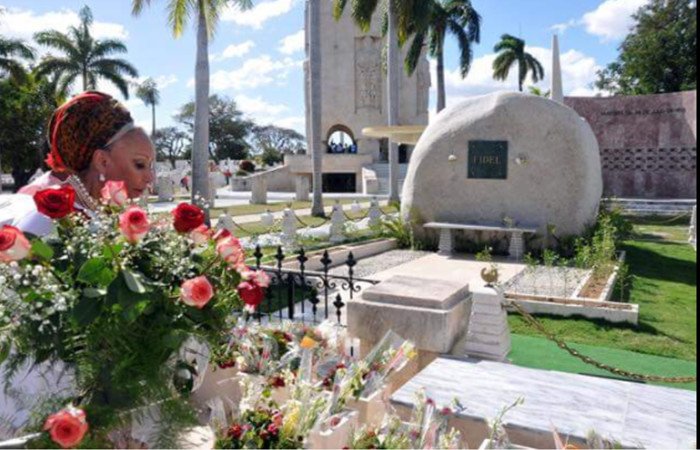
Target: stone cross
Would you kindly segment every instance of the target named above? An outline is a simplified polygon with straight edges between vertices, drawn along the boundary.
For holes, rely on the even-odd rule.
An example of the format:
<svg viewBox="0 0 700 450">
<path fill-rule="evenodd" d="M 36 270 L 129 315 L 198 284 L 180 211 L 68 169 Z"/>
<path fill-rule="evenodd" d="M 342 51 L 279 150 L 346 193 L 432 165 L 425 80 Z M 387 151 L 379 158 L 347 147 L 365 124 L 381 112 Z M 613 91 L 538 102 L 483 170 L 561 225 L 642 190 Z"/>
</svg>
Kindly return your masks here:
<svg viewBox="0 0 700 450">
<path fill-rule="evenodd" d="M 344 235 L 346 218 L 342 206 L 339 202 L 336 202 L 333 207 L 333 210 L 331 215 L 330 242 L 336 244 L 343 242 L 345 239 Z"/>
<path fill-rule="evenodd" d="M 283 231 L 282 240 L 283 247 L 289 252 L 294 251 L 297 245 L 296 241 L 297 237 L 297 221 L 294 212 L 291 208 L 286 208 L 283 213 L 282 230 Z"/>
<path fill-rule="evenodd" d="M 378 227 L 381 223 L 381 220 L 383 216 L 383 213 L 379 206 L 379 201 L 375 198 L 372 199 L 368 215 L 369 219 L 369 224 L 370 228 Z"/>
</svg>

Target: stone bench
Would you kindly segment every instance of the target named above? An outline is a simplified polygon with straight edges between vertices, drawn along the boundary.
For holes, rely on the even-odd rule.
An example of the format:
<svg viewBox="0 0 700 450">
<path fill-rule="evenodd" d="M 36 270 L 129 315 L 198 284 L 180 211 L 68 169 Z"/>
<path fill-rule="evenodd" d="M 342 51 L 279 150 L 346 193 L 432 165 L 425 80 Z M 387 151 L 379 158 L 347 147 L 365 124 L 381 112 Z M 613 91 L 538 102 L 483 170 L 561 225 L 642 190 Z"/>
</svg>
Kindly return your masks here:
<svg viewBox="0 0 700 450">
<path fill-rule="evenodd" d="M 525 252 L 525 245 L 523 236 L 526 234 L 536 234 L 539 229 L 532 227 L 522 227 L 514 226 L 510 227 L 502 225 L 463 224 L 436 222 L 429 222 L 422 226 L 427 229 L 435 229 L 440 230 L 439 254 L 444 255 L 450 255 L 454 254 L 454 231 L 470 231 L 493 232 L 500 232 L 510 234 L 510 240 L 509 253 L 512 260 L 519 261 L 523 260 Z"/>
</svg>

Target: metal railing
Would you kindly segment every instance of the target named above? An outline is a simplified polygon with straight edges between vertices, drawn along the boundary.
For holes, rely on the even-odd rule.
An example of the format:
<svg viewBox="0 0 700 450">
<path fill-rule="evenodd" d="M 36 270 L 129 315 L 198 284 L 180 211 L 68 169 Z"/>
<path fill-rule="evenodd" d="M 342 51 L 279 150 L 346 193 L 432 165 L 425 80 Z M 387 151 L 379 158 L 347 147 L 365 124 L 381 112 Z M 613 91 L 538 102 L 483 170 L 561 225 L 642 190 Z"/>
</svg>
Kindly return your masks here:
<svg viewBox="0 0 700 450">
<path fill-rule="evenodd" d="M 303 248 L 290 257 L 284 253 L 283 248 L 279 246 L 274 256 L 275 266 L 266 266 L 261 263 L 264 257 L 262 250 L 258 245 L 254 254 L 257 269 L 265 271 L 271 278 L 271 285 L 266 291 L 266 297 L 256 314 L 257 320 L 285 320 L 315 323 L 332 318 L 343 326 L 343 316 L 347 300 L 351 301 L 366 287 L 378 284 L 380 281 L 359 278 L 355 277 L 355 268 L 357 261 L 351 251 L 342 265 L 335 265 L 327 249 L 318 261 L 321 266 L 320 270 L 314 271 L 306 270 L 309 259 Z M 338 267 L 347 267 L 347 276 L 331 274 L 331 270 Z M 295 263 L 299 269 L 285 268 L 285 263 Z M 348 294 L 344 300 L 344 293 Z"/>
</svg>

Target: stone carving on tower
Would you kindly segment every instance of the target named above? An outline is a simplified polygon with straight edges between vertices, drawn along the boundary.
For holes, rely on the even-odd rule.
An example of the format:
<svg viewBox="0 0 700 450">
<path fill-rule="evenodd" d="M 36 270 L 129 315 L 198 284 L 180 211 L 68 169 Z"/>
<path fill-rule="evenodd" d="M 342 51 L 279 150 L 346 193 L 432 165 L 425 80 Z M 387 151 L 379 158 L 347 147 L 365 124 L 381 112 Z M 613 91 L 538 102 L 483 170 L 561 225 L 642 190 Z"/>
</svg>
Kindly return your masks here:
<svg viewBox="0 0 700 450">
<path fill-rule="evenodd" d="M 367 109 L 381 112 L 382 108 L 382 88 L 381 45 L 382 41 L 380 38 L 371 36 L 363 36 L 355 39 L 355 56 L 356 62 L 355 66 L 356 104 L 356 111 Z"/>
</svg>

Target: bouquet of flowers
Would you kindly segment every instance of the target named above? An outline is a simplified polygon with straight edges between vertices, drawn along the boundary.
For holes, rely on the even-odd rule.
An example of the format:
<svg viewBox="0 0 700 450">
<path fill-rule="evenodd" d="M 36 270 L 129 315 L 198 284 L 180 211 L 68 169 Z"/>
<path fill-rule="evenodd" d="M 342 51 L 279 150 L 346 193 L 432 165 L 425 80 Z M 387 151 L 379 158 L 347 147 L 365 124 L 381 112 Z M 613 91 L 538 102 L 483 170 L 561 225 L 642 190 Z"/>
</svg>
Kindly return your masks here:
<svg viewBox="0 0 700 450">
<path fill-rule="evenodd" d="M 233 312 L 256 307 L 263 300 L 267 277 L 246 268 L 244 251 L 236 238 L 224 231 L 216 233 L 204 226 L 204 213 L 193 205 L 181 204 L 170 214 L 151 216 L 142 208 L 128 201 L 124 183 L 108 182 L 102 192 L 102 201 L 96 211 L 79 210 L 74 207 L 75 191 L 69 186 L 39 191 L 34 198 L 39 211 L 52 221 L 52 232 L 44 238 L 28 235 L 10 226 L 0 227 L 0 363 L 6 362 L 8 383 L 24 364 L 60 363 L 74 374 L 74 396 L 54 400 L 53 405 L 70 403 L 84 411 L 84 420 L 91 430 L 110 430 L 127 424 L 129 411 L 156 403 L 162 404 L 163 414 L 184 420 L 194 415 L 185 413 L 186 401 L 175 387 L 189 385 L 173 379 L 195 375 L 195 369 L 177 358 L 184 341 L 195 339 L 208 345 L 219 344 L 221 334 L 232 326 Z M 41 412 L 45 418 L 53 410 Z"/>
</svg>

